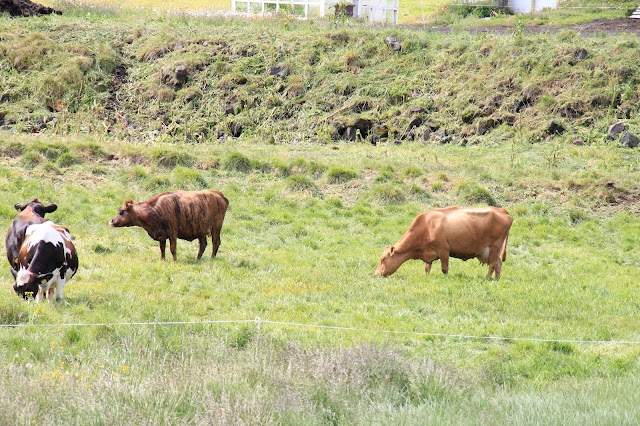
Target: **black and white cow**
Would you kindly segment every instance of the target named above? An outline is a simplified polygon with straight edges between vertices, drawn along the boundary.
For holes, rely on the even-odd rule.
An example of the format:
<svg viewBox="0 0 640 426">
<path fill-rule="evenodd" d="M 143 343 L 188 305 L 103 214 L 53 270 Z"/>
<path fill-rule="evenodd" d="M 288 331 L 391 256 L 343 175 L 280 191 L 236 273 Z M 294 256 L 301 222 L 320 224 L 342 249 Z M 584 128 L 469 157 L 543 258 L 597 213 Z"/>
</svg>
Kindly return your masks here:
<svg viewBox="0 0 640 426">
<path fill-rule="evenodd" d="M 78 268 L 78 258 L 68 229 L 62 226 L 57 225 L 51 221 L 47 221 L 40 224 L 34 224 L 27 227 L 24 240 L 20 248 L 18 259 L 19 269 L 17 273 L 14 288 L 15 292 L 27 299 L 30 293 L 38 302 L 42 301 L 45 297 L 51 301 L 51 297 L 55 288 L 55 300 L 61 300 L 64 286 L 74 275 Z"/>
</svg>

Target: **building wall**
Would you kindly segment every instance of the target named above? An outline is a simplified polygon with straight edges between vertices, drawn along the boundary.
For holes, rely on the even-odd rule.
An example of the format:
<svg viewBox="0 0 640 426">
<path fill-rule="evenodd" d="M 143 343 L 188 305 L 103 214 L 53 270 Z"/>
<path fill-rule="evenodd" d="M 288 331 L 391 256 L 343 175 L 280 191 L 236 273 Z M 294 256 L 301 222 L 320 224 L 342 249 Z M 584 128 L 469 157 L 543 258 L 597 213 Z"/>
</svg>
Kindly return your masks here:
<svg viewBox="0 0 640 426">
<path fill-rule="evenodd" d="M 509 0 L 509 6 L 513 13 L 529 13 L 532 11 L 532 7 L 534 7 L 535 11 L 539 11 L 545 8 L 557 8 L 557 0 Z"/>
</svg>

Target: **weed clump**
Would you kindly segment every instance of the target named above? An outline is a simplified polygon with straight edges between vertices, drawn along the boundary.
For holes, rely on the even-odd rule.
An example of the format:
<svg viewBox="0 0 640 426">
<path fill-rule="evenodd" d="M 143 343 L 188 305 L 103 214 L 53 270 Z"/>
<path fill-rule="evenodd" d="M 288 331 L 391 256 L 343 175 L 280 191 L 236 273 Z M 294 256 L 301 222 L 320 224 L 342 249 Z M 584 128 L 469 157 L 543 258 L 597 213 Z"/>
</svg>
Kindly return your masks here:
<svg viewBox="0 0 640 426">
<path fill-rule="evenodd" d="M 22 156 L 21 161 L 21 165 L 26 168 L 31 168 L 36 166 L 40 164 L 45 160 L 42 155 L 37 152 L 33 151 L 28 151 Z"/>
<path fill-rule="evenodd" d="M 332 166 L 327 173 L 327 179 L 329 183 L 334 184 L 341 183 L 345 183 L 357 177 L 357 173 L 350 169 L 345 168 L 338 166 Z"/>
<path fill-rule="evenodd" d="M 141 181 L 145 180 L 148 176 L 148 174 L 147 170 L 143 167 L 139 165 L 133 165 L 133 166 L 127 169 L 126 173 L 130 179 L 137 181 Z"/>
<path fill-rule="evenodd" d="M 196 170 L 185 167 L 179 166 L 173 169 L 172 176 L 172 180 L 177 186 L 182 188 L 191 187 L 200 188 L 202 189 L 208 187 L 208 183 L 205 177 L 201 173 Z"/>
<path fill-rule="evenodd" d="M 158 166 L 171 169 L 180 166 L 188 167 L 192 166 L 194 162 L 194 158 L 190 155 L 184 152 L 165 148 L 157 148 L 151 152 L 151 157 L 154 163 Z"/>
<path fill-rule="evenodd" d="M 64 145 L 60 144 L 49 144 L 39 143 L 34 145 L 39 152 L 45 157 L 49 160 L 54 161 L 58 159 L 61 155 L 68 152 L 69 148 Z"/>
<path fill-rule="evenodd" d="M 232 335 L 229 340 L 229 346 L 234 349 L 241 350 L 247 349 L 249 345 L 253 340 L 254 334 L 253 330 L 247 326 L 243 326 Z"/>
<path fill-rule="evenodd" d="M 575 225 L 580 223 L 586 220 L 588 220 L 588 216 L 584 211 L 576 209 L 571 209 L 569 212 L 569 219 L 571 223 Z"/>
<path fill-rule="evenodd" d="M 373 199 L 379 203 L 385 205 L 390 205 L 401 204 L 406 200 L 406 196 L 403 190 L 397 185 L 386 183 L 374 187 L 373 192 Z"/>
<path fill-rule="evenodd" d="M 410 196 L 420 201 L 425 201 L 430 200 L 431 196 L 430 192 L 426 189 L 418 185 L 414 184 L 412 184 L 408 191 Z"/>
<path fill-rule="evenodd" d="M 291 175 L 291 166 L 288 164 L 282 161 L 282 160 L 277 159 L 272 162 L 272 167 L 274 171 L 278 176 L 283 177 L 287 177 Z"/>
<path fill-rule="evenodd" d="M 300 174 L 295 174 L 287 177 L 287 187 L 292 191 L 301 193 L 309 195 L 316 195 L 320 194 L 320 190 L 316 184 L 308 177 L 304 175 Z"/>
<path fill-rule="evenodd" d="M 481 203 L 485 203 L 491 206 L 497 206 L 496 200 L 494 199 L 489 190 L 481 186 L 477 182 L 471 181 L 466 181 L 457 185 L 458 196 L 466 203 L 472 204 Z"/>
<path fill-rule="evenodd" d="M 23 144 L 18 142 L 10 142 L 6 145 L 0 146 L 0 155 L 15 158 L 21 156 L 25 152 L 25 148 Z"/>
<path fill-rule="evenodd" d="M 69 152 L 66 152 L 57 157 L 56 164 L 60 167 L 69 167 L 73 165 L 81 163 L 80 162 L 80 161 L 73 153 Z"/>
<path fill-rule="evenodd" d="M 380 169 L 378 175 L 375 180 L 377 182 L 382 182 L 391 181 L 395 179 L 396 175 L 395 171 L 393 167 L 389 165 L 386 165 Z"/>
<path fill-rule="evenodd" d="M 93 142 L 88 143 L 78 144 L 75 149 L 85 157 L 91 160 L 98 159 L 104 159 L 109 157 L 109 154 L 104 150 L 102 146 Z"/>
<path fill-rule="evenodd" d="M 101 254 L 111 253 L 112 251 L 113 250 L 99 243 L 97 244 L 95 244 L 92 248 L 94 253 Z"/>
<path fill-rule="evenodd" d="M 152 191 L 163 190 L 168 189 L 171 185 L 171 181 L 167 176 L 163 175 L 158 175 L 149 179 L 145 184 L 145 188 Z"/>
<path fill-rule="evenodd" d="M 423 172 L 420 168 L 413 166 L 409 166 L 411 167 L 406 168 L 404 172 L 405 176 L 412 178 L 416 178 L 421 176 Z"/>
<path fill-rule="evenodd" d="M 224 169 L 228 171 L 236 171 L 244 173 L 250 173 L 253 169 L 253 165 L 250 159 L 241 153 L 235 152 L 236 153 L 231 153 L 224 163 Z"/>
<path fill-rule="evenodd" d="M 302 158 L 298 158 L 291 163 L 291 168 L 292 172 L 297 173 L 307 173 L 311 174 L 315 178 L 319 178 L 326 171 L 327 167 L 323 164 L 319 163 L 315 161 L 308 161 Z"/>
</svg>

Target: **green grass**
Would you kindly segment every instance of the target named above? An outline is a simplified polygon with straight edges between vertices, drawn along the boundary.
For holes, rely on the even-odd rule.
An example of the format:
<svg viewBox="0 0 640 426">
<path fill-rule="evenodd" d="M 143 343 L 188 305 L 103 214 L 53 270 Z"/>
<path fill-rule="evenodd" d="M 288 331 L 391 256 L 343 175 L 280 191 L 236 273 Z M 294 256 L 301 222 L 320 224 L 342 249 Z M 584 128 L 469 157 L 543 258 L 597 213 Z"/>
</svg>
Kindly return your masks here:
<svg viewBox="0 0 640 426">
<path fill-rule="evenodd" d="M 414 424 L 418 418 L 444 424 L 473 424 L 479 414 L 490 424 L 540 424 L 562 419 L 562 424 L 627 424 L 638 420 L 637 385 L 639 346 L 447 338 L 429 334 L 443 334 L 524 338 L 640 341 L 633 319 L 638 305 L 640 223 L 636 204 L 624 202 L 638 196 L 639 154 L 635 151 L 599 146 L 561 145 L 562 163 L 547 163 L 548 146 L 532 144 L 471 146 L 345 144 L 338 150 L 316 144 L 276 145 L 254 141 L 222 145 L 175 144 L 170 147 L 176 158 L 195 157 L 195 168 L 176 165 L 171 169 L 154 161 L 160 147 L 109 141 L 0 134 L 0 146 L 7 154 L 0 169 L 0 217 L 6 229 L 15 215 L 12 204 L 34 197 L 60 206 L 51 219 L 70 228 L 80 257 L 80 270 L 65 289 L 65 300 L 57 304 L 22 302 L 12 291 L 8 272 L 0 292 L 0 322 L 33 326 L 0 329 L 0 355 L 5 360 L 0 389 L 1 421 L 10 424 L 33 419 L 46 424 L 93 423 L 98 412 L 105 422 L 143 423 L 198 423 L 204 417 L 223 424 L 241 421 L 272 424 L 365 423 Z M 452 259 L 449 276 L 443 276 L 436 261 L 431 276 L 425 276 L 420 262 L 408 262 L 388 280 L 372 276 L 382 247 L 397 241 L 417 214 L 431 207 L 469 204 L 469 194 L 489 194 L 515 217 L 501 281 L 485 281 L 486 266 Z M 197 242 L 178 241 L 178 262 L 160 262 L 158 245 L 139 228 L 112 229 L 106 225 L 126 197 L 141 201 L 159 191 L 152 183 L 165 178 L 165 189 L 219 188 L 230 201 L 218 258 L 195 261 Z M 89 147 L 100 155 L 57 168 L 60 156 L 43 156 L 40 163 L 25 165 L 32 146 L 49 153 L 62 146 L 75 154 Z M 120 323 L 188 320 L 192 325 L 110 325 L 50 327 L 46 324 Z M 360 329 L 353 331 L 263 323 L 258 330 L 255 319 Z M 261 167 L 249 169 L 226 168 L 224 159 L 240 157 Z M 327 175 L 338 169 L 354 173 L 347 183 L 330 183 Z M 443 186 L 425 198 L 412 196 L 411 187 L 430 188 L 435 181 Z M 378 199 L 392 189 L 402 191 L 404 198 Z M 248 320 L 238 324 L 197 324 L 212 320 Z M 18 411 L 14 406 L 16 399 L 26 401 Z M 280 172 L 283 168 L 298 171 L 290 176 Z M 409 334 L 379 333 L 388 329 Z M 377 183 L 373 176 L 390 176 Z"/>
<path fill-rule="evenodd" d="M 635 88 L 640 77 L 638 38 L 627 34 L 584 37 L 570 30 L 554 34 L 522 34 L 475 35 L 456 30 L 452 35 L 387 28 L 380 29 L 350 22 L 335 28 L 322 21 L 298 22 L 283 18 L 248 23 L 242 20 L 167 18 L 116 14 L 110 17 L 73 15 L 20 22 L 3 18 L 0 52 L 3 86 L 0 116 L 7 127 L 26 134 L 46 129 L 61 134 L 87 134 L 170 143 L 260 139 L 274 143 L 317 142 L 331 144 L 343 140 L 345 129 L 358 123 L 370 123 L 371 134 L 390 140 L 434 141 L 438 131 L 446 130 L 452 143 L 468 144 L 509 141 L 515 138 L 541 142 L 550 138 L 564 142 L 606 143 L 606 130 L 614 121 L 625 120 L 631 132 L 640 133 L 640 104 Z M 176 158 L 169 147 L 161 147 L 152 161 L 190 166 L 190 157 Z M 166 76 L 180 66 L 188 68 L 187 80 L 180 88 L 166 83 Z M 386 36 L 396 36 L 404 40 L 401 52 L 392 52 L 383 41 Z M 288 65 L 291 73 L 286 79 L 270 75 L 270 66 Z M 567 129 L 560 135 L 549 135 L 546 129 L 553 119 Z M 408 125 L 417 116 L 423 123 L 407 132 Z M 227 104 L 234 98 L 237 108 L 226 115 Z"/>
<path fill-rule="evenodd" d="M 474 36 L 457 29 L 480 22 L 467 17 L 451 35 L 365 27 L 358 22 L 296 21 L 283 16 L 267 21 L 173 18 L 163 13 L 94 7 L 69 9 L 67 15 L 23 20 L 0 17 L 0 223 L 6 230 L 16 214 L 13 205 L 35 197 L 60 206 L 49 218 L 71 229 L 81 268 L 65 289 L 65 301 L 56 304 L 24 302 L 13 293 L 8 269 L 0 293 L 0 323 L 21 325 L 0 331 L 0 424 L 563 424 L 638 424 L 640 415 L 637 392 L 640 348 L 637 344 L 580 343 L 576 340 L 640 341 L 637 325 L 640 266 L 640 152 L 604 139 L 610 123 L 622 119 L 638 134 L 638 40 L 630 35 L 584 37 L 573 31 L 550 34 L 516 33 Z M 427 277 L 420 262 L 410 261 L 388 280 L 372 276 L 382 249 L 398 240 L 418 213 L 434 207 L 488 204 L 506 207 L 515 219 L 501 281 L 485 281 L 486 265 L 452 259 L 449 276 L 442 275 L 437 261 Z M 111 229 L 107 225 L 125 199 L 143 200 L 165 190 L 219 188 L 230 201 L 218 257 L 196 262 L 197 242 L 178 241 L 178 262 L 160 262 L 158 245 L 139 228 Z M 338 129 L 369 122 L 381 140 L 342 141 Z M 166 73 L 184 63 L 190 74 L 181 89 L 164 84 Z M 561 121 L 568 131 L 558 137 L 544 132 L 551 119 Z M 393 53 L 383 42 L 389 34 L 403 39 L 403 50 Z M 268 75 L 271 65 L 288 65 L 292 73 L 286 79 Z M 415 114 L 424 120 L 410 138 L 403 133 Z M 431 125 L 447 130 L 452 140 L 441 145 Z M 497 125 L 481 135 L 478 129 L 487 119 Z M 224 109 L 234 95 L 238 106 L 225 116 Z M 187 324 L 131 324 L 180 321 Z"/>
</svg>

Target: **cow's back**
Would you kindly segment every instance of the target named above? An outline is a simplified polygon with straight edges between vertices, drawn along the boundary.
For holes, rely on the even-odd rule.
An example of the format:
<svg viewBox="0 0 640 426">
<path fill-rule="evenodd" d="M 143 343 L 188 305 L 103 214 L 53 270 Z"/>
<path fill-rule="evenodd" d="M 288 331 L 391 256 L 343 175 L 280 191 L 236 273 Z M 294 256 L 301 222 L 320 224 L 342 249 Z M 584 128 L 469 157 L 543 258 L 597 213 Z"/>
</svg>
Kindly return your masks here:
<svg viewBox="0 0 640 426">
<path fill-rule="evenodd" d="M 183 191 L 165 192 L 147 201 L 149 207 L 153 209 L 168 222 L 169 226 L 175 230 L 179 239 L 192 240 L 209 233 L 219 217 L 224 218 L 228 204 L 226 198 L 217 190 L 205 190 L 203 191 Z"/>
<path fill-rule="evenodd" d="M 439 243 L 449 246 L 452 253 L 463 255 L 472 255 L 493 242 L 504 237 L 511 227 L 512 219 L 503 208 L 490 207 L 482 208 L 461 208 L 453 207 L 445 209 L 438 209 L 428 212 L 427 220 L 430 224 L 432 231 Z"/>
</svg>

